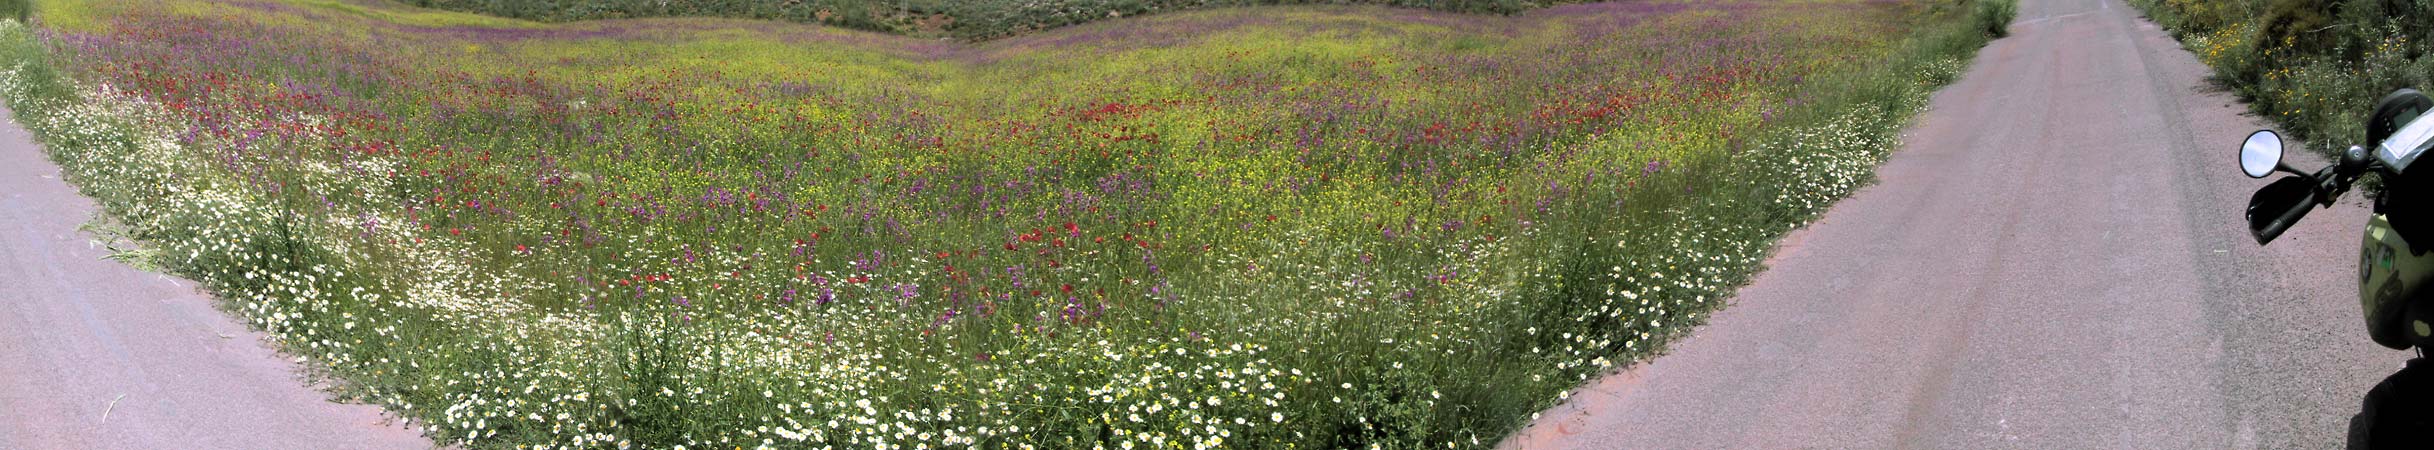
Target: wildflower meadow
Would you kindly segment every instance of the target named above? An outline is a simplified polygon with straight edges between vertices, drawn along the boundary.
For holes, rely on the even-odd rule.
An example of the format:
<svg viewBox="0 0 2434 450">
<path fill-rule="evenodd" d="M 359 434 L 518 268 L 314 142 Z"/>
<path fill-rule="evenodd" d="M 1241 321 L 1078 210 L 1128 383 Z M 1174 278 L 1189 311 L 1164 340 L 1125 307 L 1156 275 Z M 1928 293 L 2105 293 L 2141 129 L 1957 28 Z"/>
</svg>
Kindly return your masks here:
<svg viewBox="0 0 2434 450">
<path fill-rule="evenodd" d="M 1989 34 L 1983 0 L 1635 1 L 1565 5 L 1498 17 L 1372 6 L 1217 8 L 1102 21 L 972 44 L 788 23 L 702 18 L 533 23 L 366 0 L 35 1 L 28 22 L 0 21 L 0 94 L 79 187 L 108 210 L 95 226 L 134 241 L 118 258 L 196 280 L 353 400 L 378 405 L 439 441 L 469 448 L 1487 448 L 1590 377 L 1659 353 L 1758 270 L 1774 240 L 1866 182 L 1931 91 L 1956 77 Z"/>
</svg>

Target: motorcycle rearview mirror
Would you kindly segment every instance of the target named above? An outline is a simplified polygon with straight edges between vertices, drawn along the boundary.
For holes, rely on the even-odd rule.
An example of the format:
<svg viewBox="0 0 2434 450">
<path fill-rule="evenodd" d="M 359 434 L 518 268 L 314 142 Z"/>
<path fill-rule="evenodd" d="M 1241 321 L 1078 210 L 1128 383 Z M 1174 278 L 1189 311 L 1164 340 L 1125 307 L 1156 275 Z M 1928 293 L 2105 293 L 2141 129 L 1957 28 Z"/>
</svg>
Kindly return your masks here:
<svg viewBox="0 0 2434 450">
<path fill-rule="evenodd" d="M 2240 164 L 2245 174 L 2253 178 L 2264 178 L 2280 167 L 2284 149 L 2283 142 L 2278 134 L 2270 130 L 2260 130 L 2251 134 L 2243 143 L 2240 150 Z"/>
</svg>

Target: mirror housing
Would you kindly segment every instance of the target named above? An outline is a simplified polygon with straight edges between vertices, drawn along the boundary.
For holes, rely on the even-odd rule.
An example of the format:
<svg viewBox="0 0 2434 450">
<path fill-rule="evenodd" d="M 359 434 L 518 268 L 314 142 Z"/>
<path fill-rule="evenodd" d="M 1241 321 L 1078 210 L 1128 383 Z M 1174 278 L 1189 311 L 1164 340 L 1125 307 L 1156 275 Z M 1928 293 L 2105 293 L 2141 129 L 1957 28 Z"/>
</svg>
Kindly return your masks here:
<svg viewBox="0 0 2434 450">
<path fill-rule="evenodd" d="M 2243 143 L 2240 150 L 2240 162 L 2243 172 L 2252 178 L 2265 178 L 2280 167 L 2284 151 L 2284 145 L 2279 135 L 2271 130 L 2260 130 L 2251 134 Z"/>
</svg>

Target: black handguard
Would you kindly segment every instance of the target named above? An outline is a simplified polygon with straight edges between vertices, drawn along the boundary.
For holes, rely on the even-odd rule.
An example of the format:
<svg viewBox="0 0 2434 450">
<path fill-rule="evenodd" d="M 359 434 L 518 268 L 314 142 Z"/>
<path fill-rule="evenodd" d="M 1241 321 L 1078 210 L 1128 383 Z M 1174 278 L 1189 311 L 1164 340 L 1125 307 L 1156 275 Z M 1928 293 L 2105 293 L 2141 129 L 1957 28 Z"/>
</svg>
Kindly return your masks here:
<svg viewBox="0 0 2434 450">
<path fill-rule="evenodd" d="M 2286 176 L 2255 192 L 2244 214 L 2254 237 L 2261 246 L 2277 238 L 2312 210 L 2321 206 L 2323 194 L 2321 182 L 2304 176 Z"/>
</svg>

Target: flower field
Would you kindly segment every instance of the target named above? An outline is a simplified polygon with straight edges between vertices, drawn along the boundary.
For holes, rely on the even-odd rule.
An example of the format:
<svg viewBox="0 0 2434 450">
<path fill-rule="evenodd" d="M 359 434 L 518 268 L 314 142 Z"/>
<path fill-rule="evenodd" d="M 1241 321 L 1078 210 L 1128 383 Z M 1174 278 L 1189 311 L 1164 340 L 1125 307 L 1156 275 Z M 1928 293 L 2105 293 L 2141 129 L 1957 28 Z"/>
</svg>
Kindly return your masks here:
<svg viewBox="0 0 2434 450">
<path fill-rule="evenodd" d="M 1985 37 L 1967 5 L 1941 1 L 1636 1 L 1559 6 L 1502 18 L 1375 7 L 1310 6 L 1207 10 L 1107 21 L 970 45 L 790 24 L 716 19 L 647 19 L 541 24 L 356 0 L 82 1 L 38 1 L 31 25 L 0 25 L 0 94 L 79 186 L 144 246 L 123 256 L 200 281 L 289 352 L 343 381 L 343 396 L 384 406 L 437 439 L 473 448 L 1487 448 L 1591 375 L 1650 356 L 1717 307 L 1758 267 L 1774 239 L 1865 182 L 1929 91 L 1956 76 Z"/>
</svg>

